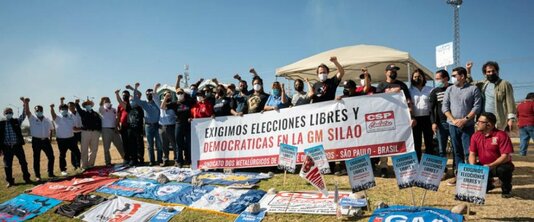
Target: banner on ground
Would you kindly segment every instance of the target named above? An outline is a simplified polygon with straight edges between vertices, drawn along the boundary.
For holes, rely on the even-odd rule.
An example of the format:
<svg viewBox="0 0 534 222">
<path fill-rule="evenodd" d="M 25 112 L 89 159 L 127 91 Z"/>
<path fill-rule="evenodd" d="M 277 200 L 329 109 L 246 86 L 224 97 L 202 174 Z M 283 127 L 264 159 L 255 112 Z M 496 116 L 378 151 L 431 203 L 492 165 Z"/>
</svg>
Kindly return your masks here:
<svg viewBox="0 0 534 222">
<path fill-rule="evenodd" d="M 203 184 L 223 185 L 244 184 L 257 184 L 260 180 L 267 179 L 271 178 L 272 176 L 266 173 L 241 172 L 230 173 L 226 174 L 222 172 L 203 172 L 196 175 L 196 180 L 201 180 Z M 189 177 L 182 182 L 191 183 L 193 177 Z"/>
<path fill-rule="evenodd" d="M 443 177 L 447 162 L 447 158 L 427 154 L 423 154 L 417 173 L 416 181 L 415 182 L 415 186 L 423 188 L 429 190 L 433 191 L 437 191 L 439 187 L 442 177 Z"/>
<path fill-rule="evenodd" d="M 163 208 L 150 219 L 149 222 L 167 222 L 171 220 L 174 216 L 182 212 L 184 208 L 184 207 L 179 206 L 176 206 L 172 207 L 167 207 Z"/>
<path fill-rule="evenodd" d="M 316 164 L 314 159 L 308 154 L 307 153 L 306 158 L 306 159 L 303 164 L 300 171 L 299 175 L 306 180 L 325 195 L 329 195 L 327 190 L 325 181 L 322 174 L 321 173 L 318 166 Z"/>
<path fill-rule="evenodd" d="M 282 191 L 275 194 L 267 194 L 261 199 L 260 203 L 261 209 L 266 208 L 268 213 L 291 213 L 314 214 L 336 215 L 336 206 L 334 202 L 334 192 L 329 192 L 327 196 L 319 192 L 290 192 Z M 349 196 L 351 192 L 339 192 L 339 198 L 342 199 Z M 347 214 L 348 208 L 341 208 L 342 214 Z"/>
<path fill-rule="evenodd" d="M 261 209 L 260 211 L 256 213 L 252 213 L 245 211 L 244 211 L 233 221 L 236 222 L 258 222 L 262 221 L 265 216 L 266 212 L 266 210 L 265 209 Z"/>
<path fill-rule="evenodd" d="M 115 182 L 115 183 L 104 186 L 98 189 L 97 192 L 112 194 L 127 197 L 132 197 L 135 195 L 140 194 L 147 193 L 156 188 L 160 184 L 157 181 L 145 179 L 130 178 L 126 178 L 121 180 Z"/>
<path fill-rule="evenodd" d="M 73 201 L 77 195 L 86 194 L 94 191 L 100 187 L 109 184 L 119 180 L 115 178 L 102 177 L 98 176 L 94 176 L 90 178 L 74 178 L 70 180 L 61 181 L 57 182 L 48 182 L 44 184 L 37 186 L 32 189 L 30 193 L 32 194 L 49 197 L 61 200 L 69 201 Z"/>
<path fill-rule="evenodd" d="M 78 218 L 84 221 L 90 222 L 113 221 L 136 222 L 144 221 L 148 221 L 152 216 L 162 208 L 162 206 L 139 201 L 119 196 L 115 198 L 107 201 L 100 204 L 88 211 L 80 215 Z"/>
<path fill-rule="evenodd" d="M 372 187 L 376 186 L 376 184 L 371 164 L 369 155 L 367 153 L 366 155 L 360 156 L 346 161 L 347 173 L 349 177 L 349 181 L 353 192 L 357 192 L 362 190 L 366 190 Z"/>
<path fill-rule="evenodd" d="M 61 201 L 56 199 L 45 197 L 27 194 L 21 194 L 1 204 L 0 205 L 0 221 L 11 222 L 15 222 L 28 220 L 42 214 L 61 203 Z"/>
<path fill-rule="evenodd" d="M 401 155 L 393 156 L 392 161 L 394 171 L 399 189 L 407 188 L 413 186 L 416 178 L 419 164 L 417 159 L 416 152 L 406 153 Z"/>
<path fill-rule="evenodd" d="M 319 169 L 322 175 L 323 174 L 327 174 L 331 172 L 326 153 L 323 146 L 322 145 L 318 145 L 304 150 L 305 155 L 308 155 L 312 157 L 315 163 L 315 164 Z"/>
<path fill-rule="evenodd" d="M 459 214 L 452 213 L 451 211 L 437 208 L 427 207 L 396 206 L 395 205 L 385 208 L 379 208 L 375 210 L 369 219 L 369 222 L 401 221 L 432 221 L 463 222 L 463 216 Z"/>
<path fill-rule="evenodd" d="M 466 164 L 459 164 L 458 168 L 456 186 L 456 192 L 455 199 L 458 200 L 475 203 L 476 204 L 484 204 L 485 200 L 487 185 L 489 174 L 489 167 L 485 166 Z"/>
<path fill-rule="evenodd" d="M 199 199 L 190 205 L 190 207 L 201 209 L 210 210 L 234 214 L 239 214 L 247 208 L 250 204 L 259 202 L 265 194 L 265 191 L 259 190 L 243 190 L 229 189 L 222 187 L 216 187 L 208 193 L 204 195 Z"/>
<path fill-rule="evenodd" d="M 180 181 L 186 180 L 186 179 L 196 175 L 201 172 L 198 170 L 193 170 L 189 168 L 167 167 L 157 167 L 151 166 L 153 167 L 147 166 L 149 167 L 132 167 L 121 171 L 115 172 L 111 174 L 112 176 L 123 177 L 135 177 L 140 178 L 151 179 L 156 180 L 159 175 L 162 174 L 166 176 L 169 180 Z"/>
<path fill-rule="evenodd" d="M 299 156 L 296 163 L 303 163 L 303 148 L 324 145 L 328 161 L 334 161 L 345 160 L 366 154 L 373 157 L 394 155 L 413 151 L 413 142 L 409 112 L 404 94 L 400 93 L 389 94 L 378 94 L 362 97 L 345 98 L 339 101 L 328 101 L 261 113 L 249 114 L 239 117 L 225 117 L 194 119 L 192 123 L 192 150 L 193 168 L 240 168 L 270 166 L 276 166 L 278 162 L 280 144 L 284 143 L 299 147 Z"/>
<path fill-rule="evenodd" d="M 282 170 L 286 170 L 287 172 L 294 173 L 296 168 L 296 164 L 298 152 L 298 147 L 289 145 L 284 143 L 280 145 L 280 151 L 278 161 L 278 168 Z"/>
</svg>

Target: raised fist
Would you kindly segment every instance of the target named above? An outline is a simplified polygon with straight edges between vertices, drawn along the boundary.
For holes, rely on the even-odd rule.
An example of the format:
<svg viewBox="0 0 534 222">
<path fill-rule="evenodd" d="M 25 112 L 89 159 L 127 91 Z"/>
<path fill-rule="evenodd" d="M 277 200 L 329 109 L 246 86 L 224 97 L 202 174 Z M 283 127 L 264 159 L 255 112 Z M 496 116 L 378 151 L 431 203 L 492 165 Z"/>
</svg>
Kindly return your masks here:
<svg viewBox="0 0 534 222">
<path fill-rule="evenodd" d="M 53 109 L 55 106 L 56 105 L 52 104 L 49 106 Z"/>
<path fill-rule="evenodd" d="M 64 101 L 65 99 L 65 97 L 61 97 L 60 100 L 60 101 Z"/>
<path fill-rule="evenodd" d="M 333 62 L 337 62 L 337 57 L 336 56 L 332 56 L 331 58 L 330 56 L 330 61 Z"/>
</svg>

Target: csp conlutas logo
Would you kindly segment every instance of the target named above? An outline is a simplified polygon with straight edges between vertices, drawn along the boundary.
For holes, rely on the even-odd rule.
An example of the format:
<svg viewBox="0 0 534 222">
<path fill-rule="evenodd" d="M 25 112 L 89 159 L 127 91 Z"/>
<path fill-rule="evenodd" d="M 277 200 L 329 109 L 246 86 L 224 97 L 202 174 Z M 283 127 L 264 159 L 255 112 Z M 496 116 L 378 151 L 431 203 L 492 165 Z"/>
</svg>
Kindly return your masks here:
<svg viewBox="0 0 534 222">
<path fill-rule="evenodd" d="M 386 111 L 384 112 L 380 112 L 365 114 L 365 116 L 366 128 L 368 133 L 385 131 L 394 130 L 396 129 L 395 124 L 395 119 L 394 112 L 392 111 Z"/>
</svg>

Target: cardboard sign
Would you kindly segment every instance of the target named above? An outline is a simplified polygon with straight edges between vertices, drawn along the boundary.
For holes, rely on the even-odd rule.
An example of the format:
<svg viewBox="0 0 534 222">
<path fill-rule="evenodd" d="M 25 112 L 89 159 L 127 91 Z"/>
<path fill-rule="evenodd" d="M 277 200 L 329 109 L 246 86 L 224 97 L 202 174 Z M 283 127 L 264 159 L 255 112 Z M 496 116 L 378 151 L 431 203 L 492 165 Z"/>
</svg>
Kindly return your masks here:
<svg viewBox="0 0 534 222">
<path fill-rule="evenodd" d="M 341 200 L 339 203 L 340 206 L 345 207 L 363 207 L 367 206 L 367 200 L 365 199 L 359 199 L 347 197 L 343 198 L 341 198 Z"/>
<path fill-rule="evenodd" d="M 474 165 L 468 164 L 459 164 L 457 176 L 456 187 L 456 192 L 455 199 L 458 200 L 475 203 L 476 204 L 484 204 L 489 174 L 489 167 L 485 166 Z"/>
<path fill-rule="evenodd" d="M 296 164 L 298 151 L 298 147 L 289 145 L 287 144 L 280 144 L 280 152 L 278 162 L 278 168 L 282 170 L 286 170 L 287 172 L 294 173 L 296 168 Z"/>
<path fill-rule="evenodd" d="M 439 187 L 442 177 L 443 177 L 447 162 L 447 158 L 427 154 L 423 154 L 419 168 L 417 173 L 417 177 L 415 182 L 415 186 L 423 188 L 429 190 L 433 191 L 437 191 Z"/>
<path fill-rule="evenodd" d="M 261 209 L 266 208 L 268 213 L 292 213 L 311 214 L 334 215 L 336 214 L 336 206 L 334 202 L 334 192 L 329 192 L 327 196 L 319 192 L 292 192 L 282 191 L 275 194 L 266 194 L 260 202 Z M 339 197 L 342 199 L 349 196 L 351 192 L 339 192 Z M 341 209 L 342 214 L 347 214 L 348 208 Z"/>
<path fill-rule="evenodd" d="M 393 167 L 399 189 L 411 187 L 414 185 L 418 170 L 418 161 L 417 156 L 415 152 L 412 152 L 392 157 Z"/>
<path fill-rule="evenodd" d="M 323 146 L 321 145 L 317 145 L 319 146 L 312 147 L 304 150 L 305 154 L 310 156 L 312 157 L 314 161 L 316 166 L 318 166 L 321 173 L 323 174 L 327 174 L 331 172 L 329 166 L 327 157 Z"/>
<path fill-rule="evenodd" d="M 366 190 L 372 187 L 376 186 L 376 184 L 371 164 L 369 155 L 364 155 L 346 161 L 346 166 L 350 184 L 353 192 L 357 192 L 362 190 Z"/>
<path fill-rule="evenodd" d="M 301 166 L 300 176 L 305 179 L 309 182 L 315 187 L 321 191 L 324 195 L 328 195 L 328 193 L 325 182 L 323 176 L 320 172 L 318 167 L 315 163 L 314 159 L 310 156 L 306 154 L 306 159 L 302 167 Z"/>
<path fill-rule="evenodd" d="M 252 213 L 245 211 L 244 211 L 238 216 L 234 222 L 258 222 L 262 221 L 265 216 L 267 210 L 263 209 L 259 211 L 261 212 L 256 213 Z"/>
</svg>

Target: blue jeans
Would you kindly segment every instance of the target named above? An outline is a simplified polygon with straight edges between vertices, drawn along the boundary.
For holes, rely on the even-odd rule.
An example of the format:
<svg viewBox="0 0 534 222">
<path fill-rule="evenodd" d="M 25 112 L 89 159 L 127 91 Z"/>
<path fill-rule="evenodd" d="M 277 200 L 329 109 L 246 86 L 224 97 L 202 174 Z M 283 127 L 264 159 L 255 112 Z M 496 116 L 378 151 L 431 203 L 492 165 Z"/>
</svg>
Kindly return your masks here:
<svg viewBox="0 0 534 222">
<path fill-rule="evenodd" d="M 176 137 L 177 148 L 177 152 L 176 154 L 178 158 L 177 161 L 182 164 L 191 164 L 191 124 L 189 123 L 176 123 L 175 133 Z"/>
<path fill-rule="evenodd" d="M 455 165 L 454 163 L 454 169 L 458 169 L 458 163 L 466 163 L 469 156 L 470 139 L 474 132 L 474 126 L 466 126 L 462 128 L 459 128 L 453 125 L 449 125 L 449 131 L 452 145 L 453 149 Z"/>
<path fill-rule="evenodd" d="M 154 144 L 155 142 L 157 157 L 157 162 L 161 162 L 162 160 L 162 151 L 163 153 L 161 139 L 158 132 L 159 128 L 159 123 L 154 123 L 156 124 L 146 124 L 145 127 L 146 136 L 148 144 L 149 159 L 151 163 L 156 163 L 156 159 L 154 155 Z"/>
<path fill-rule="evenodd" d="M 526 126 L 519 129 L 520 133 L 520 155 L 525 156 L 527 153 L 527 149 L 531 138 L 534 139 L 534 126 Z"/>
<path fill-rule="evenodd" d="M 447 157 L 447 146 L 449 135 L 450 135 L 449 130 L 449 124 L 446 122 L 442 122 L 436 125 L 438 125 L 438 131 L 437 136 L 439 148 L 439 156 L 442 157 Z"/>
</svg>

